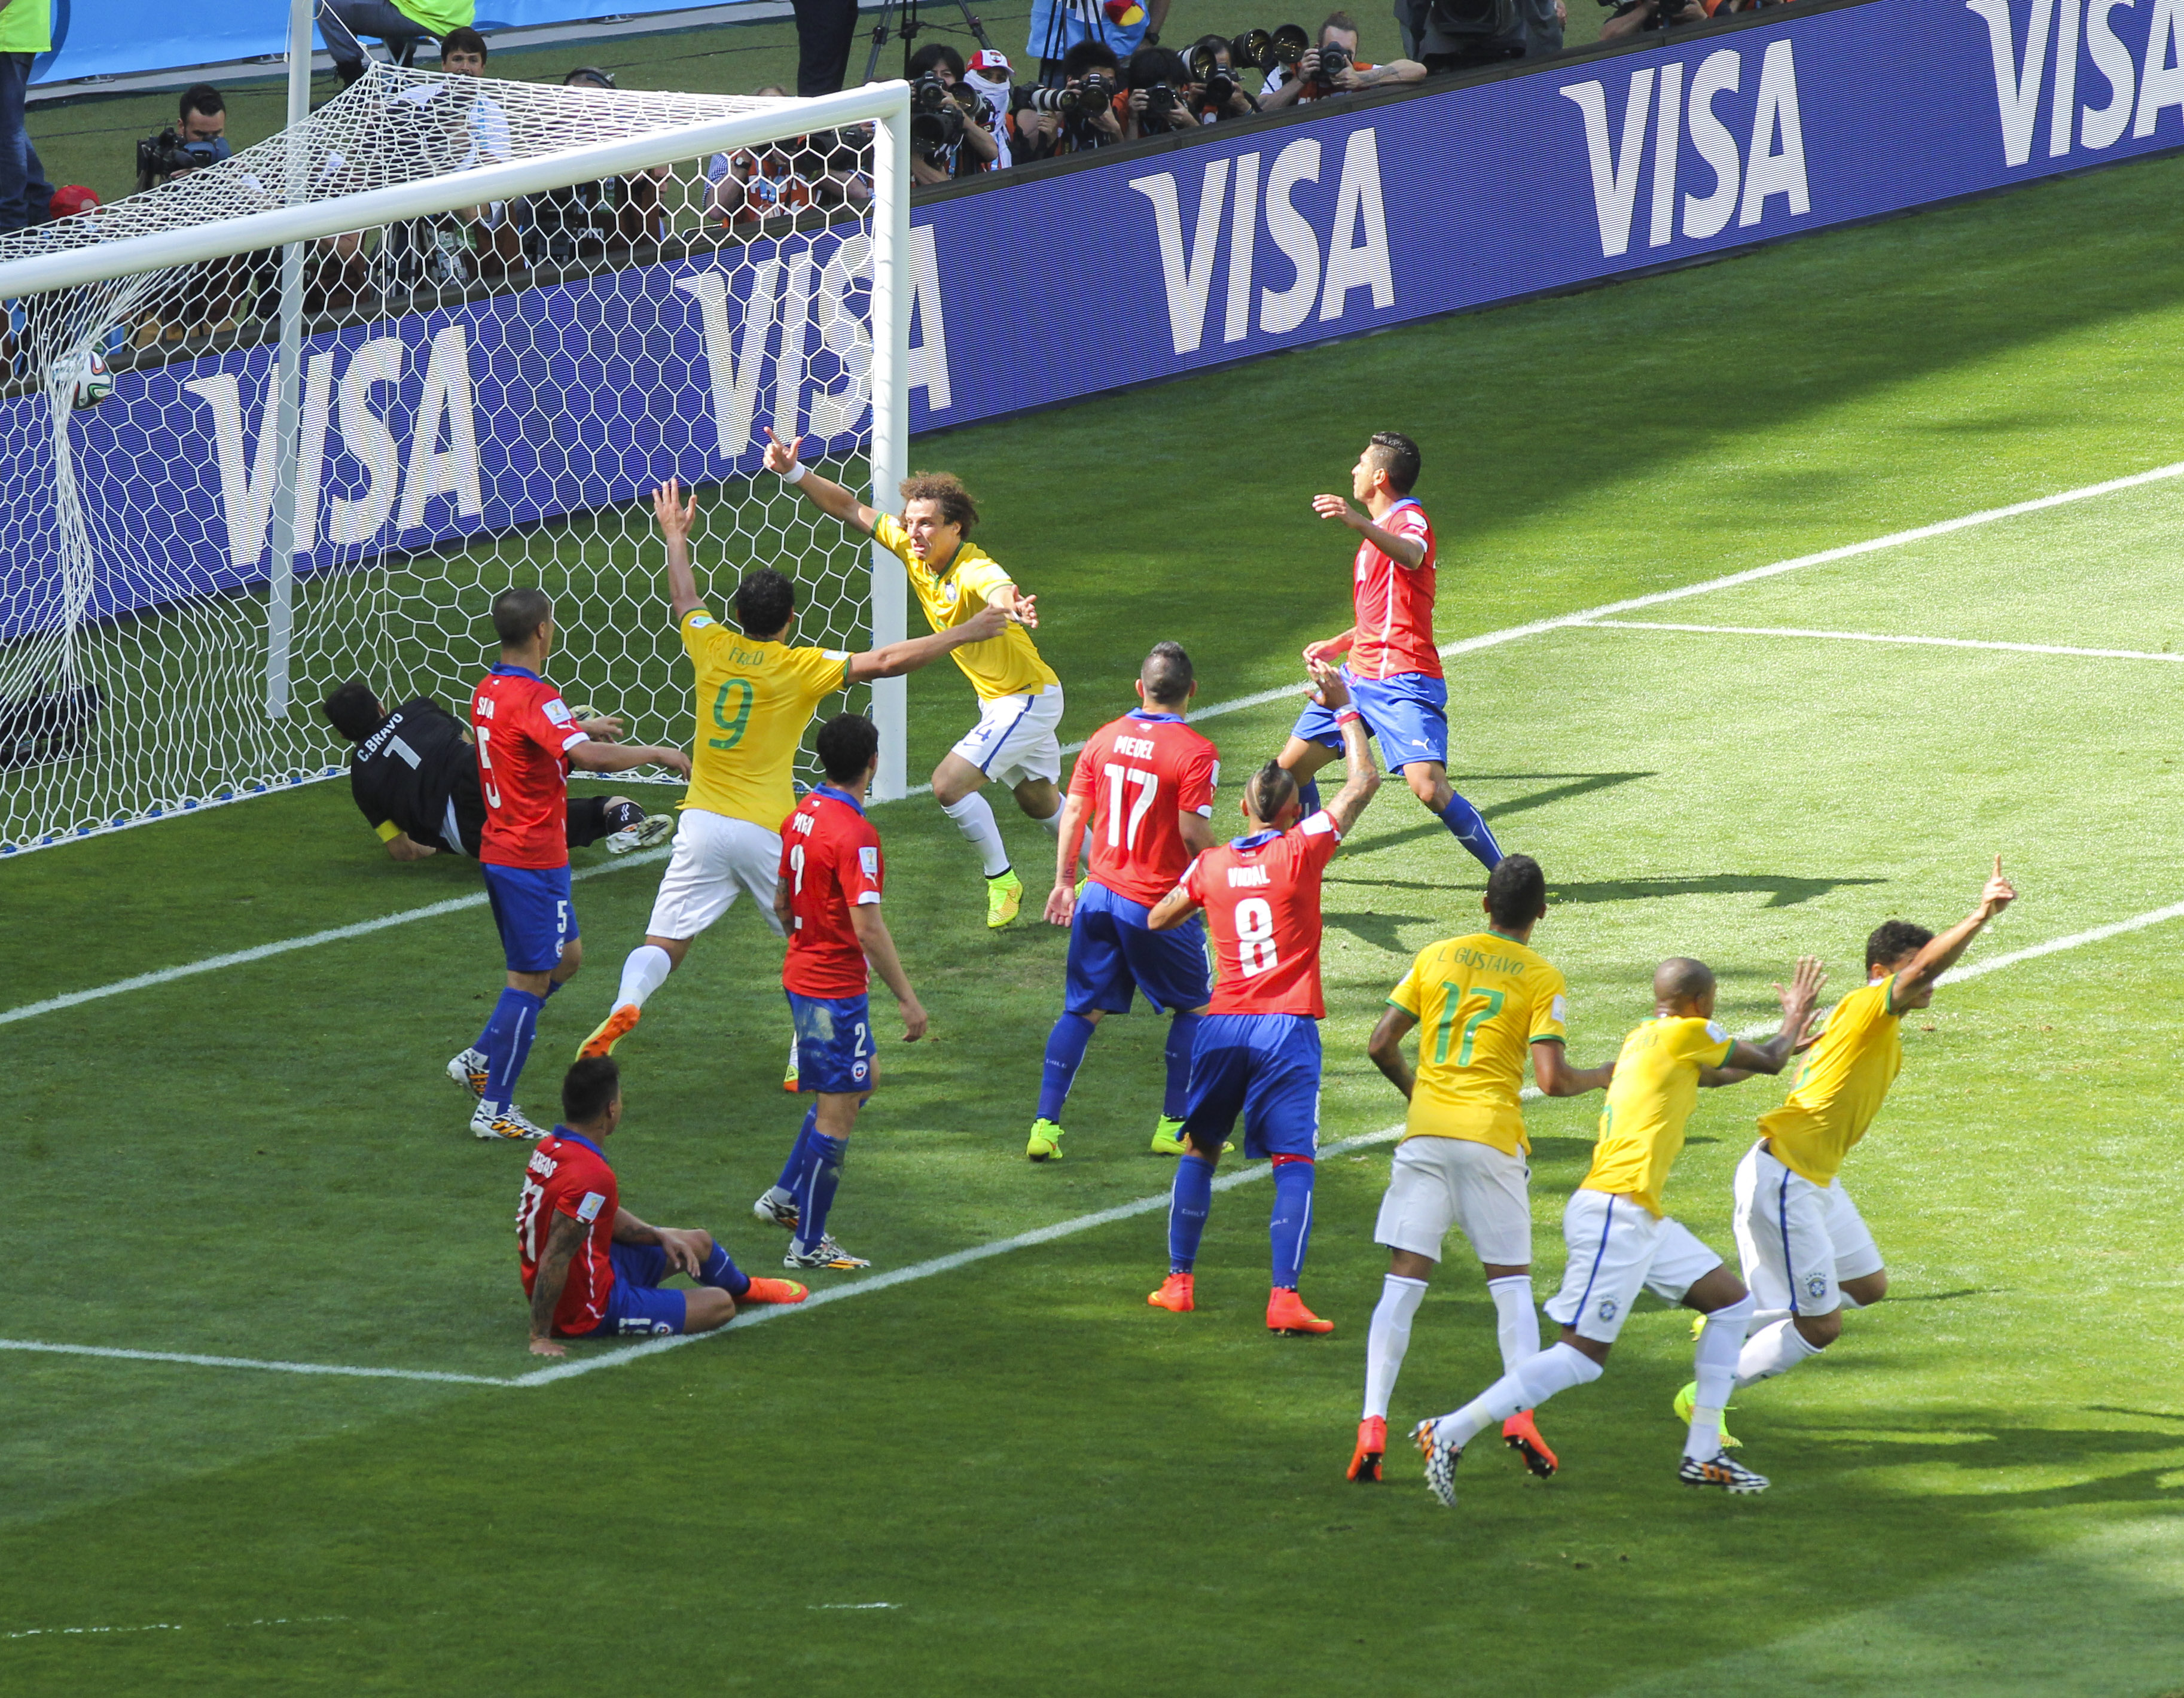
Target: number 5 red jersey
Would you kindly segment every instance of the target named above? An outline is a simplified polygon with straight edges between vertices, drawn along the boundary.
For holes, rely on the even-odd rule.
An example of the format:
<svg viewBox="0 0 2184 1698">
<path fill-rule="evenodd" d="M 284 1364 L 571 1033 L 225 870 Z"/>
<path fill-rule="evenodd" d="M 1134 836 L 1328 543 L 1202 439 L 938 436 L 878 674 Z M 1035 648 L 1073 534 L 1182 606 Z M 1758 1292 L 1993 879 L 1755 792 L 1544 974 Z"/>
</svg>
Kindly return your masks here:
<svg viewBox="0 0 2184 1698">
<path fill-rule="evenodd" d="M 1139 709 L 1102 727 L 1089 739 L 1074 767 L 1067 793 L 1086 805 L 1089 869 L 1092 878 L 1114 894 L 1150 907 L 1175 887 L 1190 859 L 1179 829 L 1179 810 L 1210 816 L 1219 772 L 1215 744 L 1186 727 L 1179 715 Z"/>
<path fill-rule="evenodd" d="M 1209 1009 L 1212 1015 L 1289 1014 L 1324 1018 L 1320 967 L 1322 877 L 1340 841 L 1332 816 L 1321 810 L 1285 833 L 1266 831 L 1210 849 L 1190 863 L 1180 887 L 1205 910 L 1216 955 L 1217 982 Z"/>
</svg>

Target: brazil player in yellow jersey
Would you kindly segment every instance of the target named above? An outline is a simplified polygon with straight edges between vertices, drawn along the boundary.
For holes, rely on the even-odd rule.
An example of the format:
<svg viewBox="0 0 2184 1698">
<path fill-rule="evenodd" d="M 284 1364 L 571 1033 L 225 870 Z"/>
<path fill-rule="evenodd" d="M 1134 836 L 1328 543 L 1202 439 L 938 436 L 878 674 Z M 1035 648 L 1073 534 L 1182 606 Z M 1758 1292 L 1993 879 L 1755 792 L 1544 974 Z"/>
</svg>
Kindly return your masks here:
<svg viewBox="0 0 2184 1698">
<path fill-rule="evenodd" d="M 1736 1169 L 1732 1218 L 1744 1274 L 1757 1304 L 1753 1332 L 1739 1355 L 1736 1378 L 1737 1389 L 1781 1374 L 1831 1344 L 1841 1333 L 1843 1308 L 1868 1306 L 1883 1299 L 1887 1285 L 1886 1269 L 1874 1239 L 1838 1177 L 1845 1159 L 1873 1123 L 1903 1064 L 1899 1026 L 1903 1012 L 1930 1006 L 1939 979 L 2016 895 L 1997 857 L 1976 908 L 1941 936 L 1904 921 L 1890 921 L 1870 934 L 1865 949 L 1866 983 L 1836 1005 L 1808 1049 L 1786 1103 L 1758 1117 L 1760 1138 Z M 1687 1385 L 1676 1400 L 1679 1418 L 1689 1420 L 1697 1389 Z"/>
<path fill-rule="evenodd" d="M 777 936 L 783 931 L 775 901 L 783 823 L 795 809 L 793 763 L 818 703 L 851 683 L 907 674 L 967 643 L 992 640 L 1007 624 L 1003 614 L 983 611 L 950 630 L 858 654 L 792 643 L 797 595 L 791 580 L 763 567 L 745 575 L 733 594 L 734 630 L 715 620 L 697 588 L 689 543 L 696 502 L 671 481 L 655 492 L 655 514 L 666 552 L 669 610 L 694 670 L 696 717 L 692 777 L 644 941 L 627 957 L 613 1007 L 580 1048 L 579 1057 L 609 1054 L 637 1024 L 646 999 L 682 962 L 694 938 L 723 915 L 745 891 Z"/>
<path fill-rule="evenodd" d="M 1636 1298 L 1644 1289 L 1708 1317 L 1694 1353 L 1699 1394 L 1678 1476 L 1685 1484 L 1745 1493 L 1763 1490 L 1769 1481 L 1728 1457 L 1721 1446 L 1719 1422 L 1753 1306 L 1747 1289 L 1694 1234 L 1664 1213 L 1662 1194 L 1700 1088 L 1782 1071 L 1807 1027 L 1824 978 L 1816 960 L 1800 959 L 1790 988 L 1776 987 L 1784 1015 L 1778 1034 L 1763 1044 L 1735 1038 L 1713 1020 L 1716 980 L 1704 963 L 1682 957 L 1663 961 L 1653 976 L 1654 1016 L 1628 1034 L 1616 1061 L 1591 1168 L 1565 1207 L 1563 1227 L 1568 1254 L 1562 1289 L 1545 1307 L 1562 1328 L 1557 1344 L 1529 1358 L 1463 1408 L 1413 1429 L 1430 1489 L 1447 1507 L 1455 1506 L 1454 1471 L 1464 1445 L 1479 1432 L 1564 1389 L 1596 1379 Z"/>
<path fill-rule="evenodd" d="M 1368 1054 L 1410 1104 L 1374 1233 L 1392 1259 L 1368 1331 L 1364 1403 L 1349 1478 L 1379 1480 L 1390 1399 L 1407 1349 L 1412 1322 L 1451 1226 L 1459 1227 L 1483 1267 L 1505 1372 L 1512 1372 L 1541 1348 L 1530 1275 L 1529 1145 L 1519 1105 L 1527 1055 L 1542 1095 L 1565 1098 L 1608 1087 L 1613 1067 L 1574 1068 L 1566 1060 L 1567 989 L 1562 974 L 1528 945 L 1546 909 L 1546 881 L 1537 861 L 1522 854 L 1503 856 L 1490 876 L 1483 902 L 1487 929 L 1432 944 L 1417 956 L 1368 1041 Z M 1557 1461 L 1525 1410 L 1504 1422 L 1503 1438 L 1540 1477 L 1552 1475 Z M 1401 1047 L 1414 1027 L 1420 1033 L 1415 1072 Z"/>
<path fill-rule="evenodd" d="M 1007 615 L 1010 623 L 998 637 L 962 645 L 953 655 L 980 699 L 979 721 L 939 764 L 931 777 L 935 800 L 979 855 L 988 886 L 988 925 L 1000 927 L 1017 917 L 1022 895 L 989 803 L 978 792 L 991 779 L 1012 789 L 1020 810 L 1057 837 L 1061 822 L 1061 754 L 1057 730 L 1065 704 L 1059 679 L 1040 656 L 1029 633 L 1038 622 L 1035 603 L 969 535 L 979 515 L 961 481 L 945 473 L 917 473 L 900 484 L 904 509 L 899 519 L 866 506 L 845 487 L 811 473 L 798 459 L 799 443 L 774 440 L 766 451 L 765 464 L 827 515 L 876 541 L 903 561 L 911 587 L 933 632 L 950 632 L 990 607 Z"/>
</svg>

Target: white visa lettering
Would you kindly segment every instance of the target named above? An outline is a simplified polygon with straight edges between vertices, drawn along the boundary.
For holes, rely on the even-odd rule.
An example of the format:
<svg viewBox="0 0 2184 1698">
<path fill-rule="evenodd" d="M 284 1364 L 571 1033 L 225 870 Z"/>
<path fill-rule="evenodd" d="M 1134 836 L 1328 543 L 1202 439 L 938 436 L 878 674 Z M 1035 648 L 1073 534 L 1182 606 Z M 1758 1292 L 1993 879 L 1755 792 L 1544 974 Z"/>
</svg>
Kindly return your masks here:
<svg viewBox="0 0 2184 1698">
<path fill-rule="evenodd" d="M 2021 42 L 2015 31 L 2011 0 L 1965 0 L 1965 5 L 1986 25 L 2004 161 L 2010 168 L 2026 165 L 2031 157 L 2044 86 L 2048 99 L 2048 158 L 2063 159 L 2077 148 L 2099 153 L 2114 146 L 2128 132 L 2138 141 L 2154 137 L 2163 112 L 2175 107 L 2184 116 L 2184 0 L 2148 0 L 2146 41 L 2137 55 L 2115 31 L 2118 13 L 2140 15 L 2138 0 L 2025 0 L 2026 29 Z M 2090 58 L 2092 74 L 2080 85 L 2083 58 Z"/>
</svg>

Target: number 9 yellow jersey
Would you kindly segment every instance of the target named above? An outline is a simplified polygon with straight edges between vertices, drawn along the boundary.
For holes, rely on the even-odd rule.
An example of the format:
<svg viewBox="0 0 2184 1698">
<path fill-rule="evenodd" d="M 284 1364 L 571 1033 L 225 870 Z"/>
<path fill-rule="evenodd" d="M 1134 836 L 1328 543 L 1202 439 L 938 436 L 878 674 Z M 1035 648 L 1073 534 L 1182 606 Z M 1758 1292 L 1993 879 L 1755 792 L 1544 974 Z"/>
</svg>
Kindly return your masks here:
<svg viewBox="0 0 2184 1698">
<path fill-rule="evenodd" d="M 818 702 L 845 687 L 848 653 L 749 638 L 723 626 L 702 608 L 685 615 L 679 632 L 694 667 L 696 719 L 691 782 L 681 805 L 746 821 L 777 833 L 795 806 L 792 773 L 796 753 Z"/>
<path fill-rule="evenodd" d="M 1417 1075 L 1403 1137 L 1435 1136 L 1479 1141 L 1510 1154 L 1530 1149 L 1519 1108 L 1524 1071 L 1532 1042 L 1564 1042 L 1567 990 L 1561 972 L 1526 945 L 1489 932 L 1435 943 L 1418 955 L 1388 1001 L 1419 1021 Z"/>
</svg>

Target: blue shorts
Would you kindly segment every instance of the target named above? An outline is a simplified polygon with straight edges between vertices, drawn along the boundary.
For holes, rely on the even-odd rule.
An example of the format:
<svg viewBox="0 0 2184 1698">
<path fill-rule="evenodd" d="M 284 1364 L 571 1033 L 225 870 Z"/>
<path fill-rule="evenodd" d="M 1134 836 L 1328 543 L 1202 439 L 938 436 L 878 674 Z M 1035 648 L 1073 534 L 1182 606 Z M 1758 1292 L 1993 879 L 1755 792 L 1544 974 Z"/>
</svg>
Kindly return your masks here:
<svg viewBox="0 0 2184 1698">
<path fill-rule="evenodd" d="M 1384 766 L 1392 773 L 1418 761 L 1447 765 L 1446 680 L 1418 673 L 1399 674 L 1380 681 L 1352 678 L 1346 666 L 1342 670 L 1355 704 L 1368 728 L 1379 741 Z M 1293 727 L 1293 737 L 1340 749 L 1342 743 L 1333 710 L 1311 702 Z"/>
<path fill-rule="evenodd" d="M 550 869 L 530 869 L 483 864 L 482 867 L 494 919 L 504 946 L 506 967 L 510 972 L 549 972 L 560 963 L 565 945 L 580 936 L 571 899 L 571 873 L 567 865 Z"/>
<path fill-rule="evenodd" d="M 1184 1136 L 1202 1130 L 1212 1142 L 1227 1137 L 1240 1112 L 1245 1123 L 1245 1153 L 1254 1159 L 1279 1155 L 1316 1156 L 1322 1054 L 1318 1022 L 1306 1016 L 1262 1015 L 1209 1015 L 1199 1026 L 1193 1055 L 1184 1122 Z"/>
<path fill-rule="evenodd" d="M 615 1276 L 602 1321 L 586 1337 L 598 1339 L 621 1336 L 680 1334 L 686 1329 L 687 1294 L 681 1289 L 661 1289 L 659 1283 L 668 1275 L 670 1267 L 665 1248 L 659 1246 L 614 1244 L 609 1245 L 609 1257 Z"/>
<path fill-rule="evenodd" d="M 1150 910 L 1094 882 L 1088 883 L 1077 905 L 1068 944 L 1065 1012 L 1079 1015 L 1095 1010 L 1118 1015 L 1130 1010 L 1135 992 L 1142 992 L 1157 1012 L 1204 1007 L 1211 995 L 1203 920 L 1197 916 L 1171 931 L 1154 932 L 1146 924 Z"/>
<path fill-rule="evenodd" d="M 799 1092 L 838 1094 L 868 1094 L 873 1087 L 873 1049 L 867 996 L 816 999 L 788 991 L 797 1047 Z"/>
</svg>

